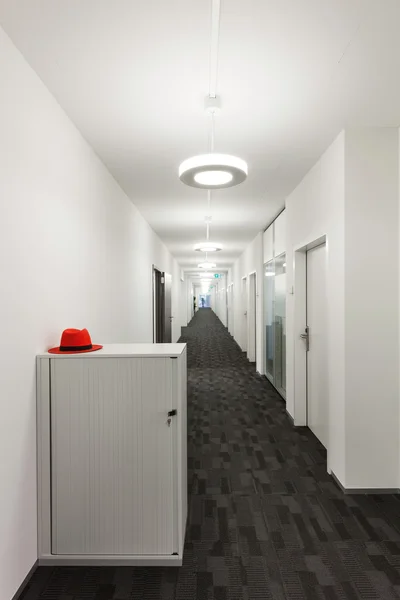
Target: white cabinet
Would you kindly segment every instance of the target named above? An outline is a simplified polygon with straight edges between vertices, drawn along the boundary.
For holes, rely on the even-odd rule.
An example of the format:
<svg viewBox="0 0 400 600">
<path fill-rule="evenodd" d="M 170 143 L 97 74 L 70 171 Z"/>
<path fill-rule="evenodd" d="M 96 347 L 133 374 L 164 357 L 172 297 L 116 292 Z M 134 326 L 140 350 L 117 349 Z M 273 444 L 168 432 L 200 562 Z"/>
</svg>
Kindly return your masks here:
<svg viewBox="0 0 400 600">
<path fill-rule="evenodd" d="M 108 345 L 98 352 L 72 355 L 43 355 L 38 358 L 39 556 L 41 564 L 104 564 L 181 565 L 182 559 L 187 510 L 186 392 L 186 348 L 184 344 Z"/>
</svg>

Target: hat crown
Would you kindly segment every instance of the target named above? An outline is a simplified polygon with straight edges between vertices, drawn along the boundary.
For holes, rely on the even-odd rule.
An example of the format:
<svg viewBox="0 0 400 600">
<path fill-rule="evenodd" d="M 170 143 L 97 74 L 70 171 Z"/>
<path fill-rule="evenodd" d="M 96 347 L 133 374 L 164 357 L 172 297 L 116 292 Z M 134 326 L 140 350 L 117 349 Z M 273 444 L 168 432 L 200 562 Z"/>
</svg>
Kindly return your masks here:
<svg viewBox="0 0 400 600">
<path fill-rule="evenodd" d="M 61 338 L 60 347 L 65 348 L 70 348 L 87 347 L 92 345 L 91 337 L 87 329 L 81 329 L 83 330 L 69 328 L 63 331 Z"/>
</svg>

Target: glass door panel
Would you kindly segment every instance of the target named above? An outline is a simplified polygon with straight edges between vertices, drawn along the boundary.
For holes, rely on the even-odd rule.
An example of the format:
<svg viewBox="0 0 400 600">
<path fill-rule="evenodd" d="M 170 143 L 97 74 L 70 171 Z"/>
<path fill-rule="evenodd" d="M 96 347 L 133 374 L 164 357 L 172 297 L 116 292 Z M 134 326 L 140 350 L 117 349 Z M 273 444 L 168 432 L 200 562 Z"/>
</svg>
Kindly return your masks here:
<svg viewBox="0 0 400 600">
<path fill-rule="evenodd" d="M 283 254 L 264 265 L 264 312 L 265 334 L 265 373 L 268 378 L 278 390 L 284 398 L 286 395 L 286 255 Z"/>
<path fill-rule="evenodd" d="M 274 343 L 275 372 L 274 375 L 274 384 L 281 393 L 285 396 L 286 386 L 286 256 L 283 254 L 275 259 L 274 296 Z"/>
</svg>

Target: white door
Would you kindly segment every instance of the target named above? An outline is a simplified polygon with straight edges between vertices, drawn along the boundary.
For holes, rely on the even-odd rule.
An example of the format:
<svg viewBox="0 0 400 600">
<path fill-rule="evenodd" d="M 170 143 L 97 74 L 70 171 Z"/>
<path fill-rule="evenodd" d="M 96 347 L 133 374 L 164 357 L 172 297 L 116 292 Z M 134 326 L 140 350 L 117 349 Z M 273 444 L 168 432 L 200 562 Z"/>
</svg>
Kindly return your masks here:
<svg viewBox="0 0 400 600">
<path fill-rule="evenodd" d="M 171 425 L 167 424 L 168 413 L 173 407 L 173 375 L 176 361 L 169 358 L 90 358 L 51 360 L 52 479 L 52 554 L 64 555 L 170 555 L 177 551 L 177 493 L 173 467 L 176 463 L 177 418 L 173 418 Z"/>
<path fill-rule="evenodd" d="M 309 350 L 307 354 L 307 421 L 309 427 L 326 448 L 328 443 L 328 415 L 327 374 L 327 347 L 326 322 L 326 244 L 315 247 L 307 252 L 307 320 L 309 343 Z"/>
<path fill-rule="evenodd" d="M 248 313 L 247 300 L 247 279 L 245 276 L 242 280 L 241 301 L 242 323 L 242 336 L 241 334 L 242 342 L 242 351 L 247 353 L 248 333 L 248 322 L 247 317 Z"/>
<path fill-rule="evenodd" d="M 256 362 L 256 273 L 252 273 L 249 277 L 249 292 L 248 315 L 248 346 L 247 355 L 250 362 Z"/>
</svg>

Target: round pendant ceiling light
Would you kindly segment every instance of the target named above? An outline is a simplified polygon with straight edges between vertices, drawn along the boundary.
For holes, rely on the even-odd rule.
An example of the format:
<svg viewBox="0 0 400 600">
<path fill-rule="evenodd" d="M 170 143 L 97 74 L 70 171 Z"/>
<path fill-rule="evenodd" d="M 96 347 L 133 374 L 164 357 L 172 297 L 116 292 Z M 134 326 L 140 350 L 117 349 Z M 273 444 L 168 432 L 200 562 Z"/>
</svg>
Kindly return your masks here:
<svg viewBox="0 0 400 600">
<path fill-rule="evenodd" d="M 182 182 L 189 186 L 206 189 L 218 189 L 231 187 L 240 184 L 246 179 L 248 172 L 247 162 L 237 157 L 229 155 L 210 152 L 211 153 L 195 156 L 188 159 L 182 162 L 179 168 L 179 177 Z"/>
<path fill-rule="evenodd" d="M 199 264 L 198 263 L 198 268 L 207 269 L 213 269 L 216 267 L 216 263 L 208 262 L 203 262 Z"/>
<path fill-rule="evenodd" d="M 222 250 L 222 245 L 218 243 L 208 242 L 209 241 L 203 243 L 195 244 L 194 249 L 195 251 L 206 252 L 214 252 Z"/>
</svg>

